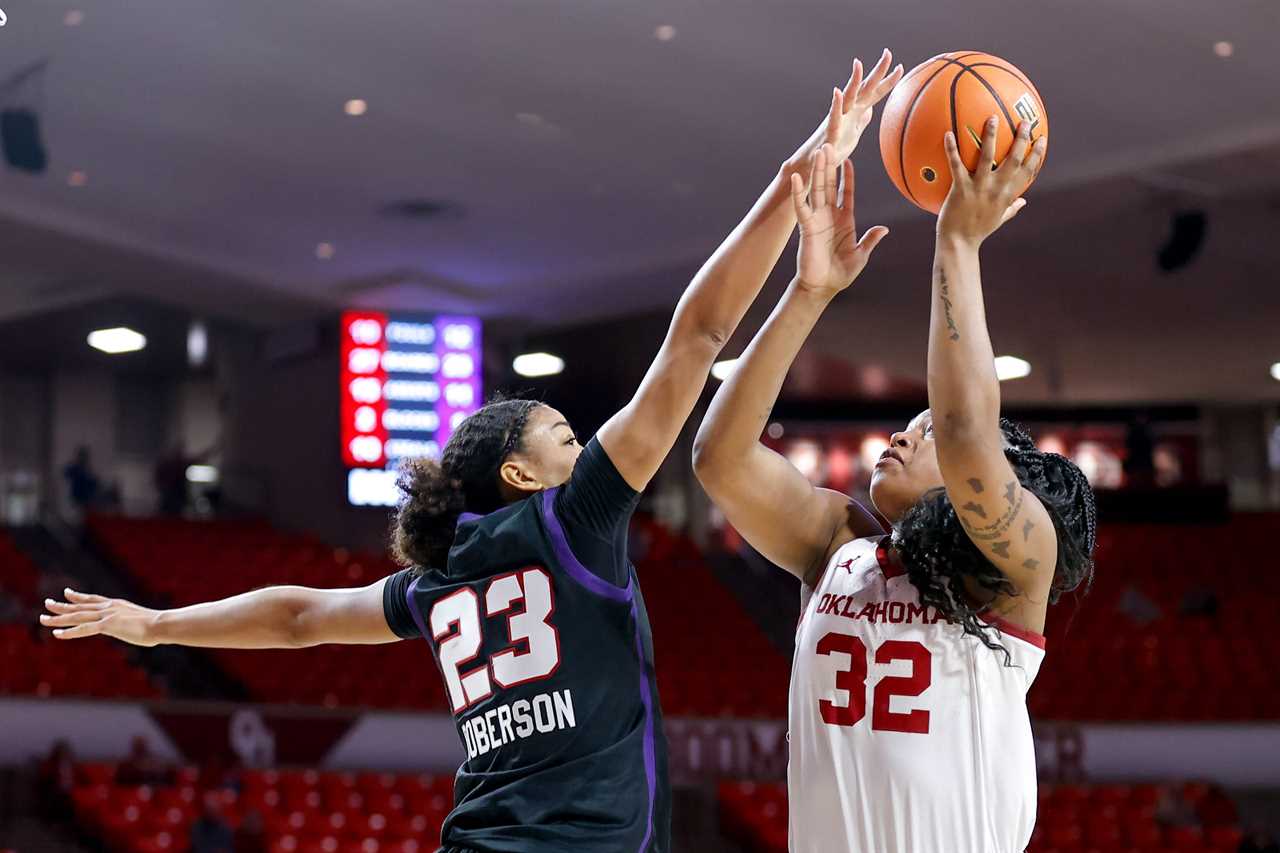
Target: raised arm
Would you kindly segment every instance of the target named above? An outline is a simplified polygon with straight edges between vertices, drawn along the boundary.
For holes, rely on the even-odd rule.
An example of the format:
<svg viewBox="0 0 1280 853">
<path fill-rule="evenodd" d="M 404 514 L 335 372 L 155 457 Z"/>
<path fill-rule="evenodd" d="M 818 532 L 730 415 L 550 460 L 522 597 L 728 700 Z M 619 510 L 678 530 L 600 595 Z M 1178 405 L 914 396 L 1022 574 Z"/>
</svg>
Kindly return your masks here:
<svg viewBox="0 0 1280 853">
<path fill-rule="evenodd" d="M 813 152 L 824 143 L 833 145 L 841 159 L 851 153 L 870 119 L 872 107 L 890 91 L 902 74 L 901 66 L 890 71 L 892 56 L 887 50 L 865 79 L 860 61 L 854 63 L 852 75 L 844 90 L 834 89 L 829 114 L 806 143 L 784 165 L 742 221 L 695 276 L 678 303 L 667 335 L 632 401 L 601 428 L 598 439 L 628 484 L 637 491 L 643 489 L 666 457 L 705 386 L 709 370 L 771 273 L 795 226 L 795 215 L 789 193 L 790 181 L 796 176 L 807 182 Z"/>
<path fill-rule="evenodd" d="M 1009 156 L 993 171 L 997 123 L 993 120 L 986 125 L 979 162 L 972 176 L 962 164 L 953 134 L 947 134 L 946 143 L 954 184 L 938 220 L 928 358 L 928 393 L 933 419 L 938 460 L 948 495 L 973 544 L 1022 592 L 1047 592 L 1052 581 L 1057 545 L 1054 527 L 1039 499 L 1021 486 L 1005 456 L 999 427 L 1000 395 L 993 350 L 986 324 L 978 254 L 982 241 L 1021 210 L 1025 202 L 1017 197 L 1035 174 L 1044 156 L 1044 138 L 1031 147 L 1028 124 L 1021 125 Z"/>
<path fill-rule="evenodd" d="M 63 640 L 102 635 L 140 646 L 170 644 L 215 648 L 257 649 L 274 648 L 299 648 L 327 643 L 358 644 L 388 643 L 400 639 L 389 627 L 383 608 L 384 579 L 362 588 L 342 589 L 318 589 L 294 586 L 270 587 L 216 601 L 168 610 L 148 609 L 124 600 L 65 590 L 67 601 L 45 600 L 49 613 L 40 616 L 41 624 L 52 629 L 55 637 Z"/>
<path fill-rule="evenodd" d="M 843 494 L 813 486 L 790 462 L 758 441 L 792 363 L 826 306 L 859 275 L 876 244 L 889 232 L 881 226 L 872 229 L 858 241 L 854 216 L 854 173 L 847 160 L 838 162 L 826 146 L 817 154 L 809 203 L 805 201 L 805 188 L 798 177 L 792 179 L 793 200 L 800 219 L 801 236 L 796 278 L 715 397 L 695 440 L 694 463 L 698 478 L 729 521 L 764 556 L 812 585 L 833 543 L 880 530 L 873 517 Z M 837 208 L 836 169 L 844 170 L 842 204 Z"/>
</svg>

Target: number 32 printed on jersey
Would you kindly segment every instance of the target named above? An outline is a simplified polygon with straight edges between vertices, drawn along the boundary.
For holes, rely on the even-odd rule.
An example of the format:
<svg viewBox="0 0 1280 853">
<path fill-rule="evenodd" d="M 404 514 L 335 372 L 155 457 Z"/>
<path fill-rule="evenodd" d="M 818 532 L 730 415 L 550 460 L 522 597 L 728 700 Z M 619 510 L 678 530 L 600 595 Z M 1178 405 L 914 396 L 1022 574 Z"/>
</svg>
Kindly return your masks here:
<svg viewBox="0 0 1280 853">
<path fill-rule="evenodd" d="M 479 597 L 473 589 L 464 587 L 437 602 L 430 612 L 430 626 L 453 710 L 456 714 L 493 695 L 493 683 L 504 689 L 550 677 L 559 668 L 560 654 L 558 631 L 549 621 L 554 611 L 554 597 L 550 576 L 542 568 L 531 567 L 492 579 L 484 595 L 485 615 L 489 617 L 506 616 L 509 645 L 486 662 L 467 668 L 479 655 L 483 634 Z"/>
<path fill-rule="evenodd" d="M 890 702 L 893 696 L 914 697 L 922 695 L 931 684 L 932 659 L 929 650 L 917 641 L 887 640 L 875 652 L 876 664 L 888 664 L 902 659 L 912 663 L 911 675 L 905 676 L 886 676 L 880 679 L 874 689 L 871 727 L 873 731 L 888 731 L 924 734 L 929 732 L 930 712 L 921 708 L 906 712 L 890 711 Z M 826 699 L 819 700 L 819 710 L 824 721 L 830 725 L 853 726 L 866 716 L 868 664 L 867 649 L 862 640 L 856 637 L 832 631 L 822 637 L 815 650 L 819 655 L 848 654 L 851 667 L 836 672 L 835 687 L 849 695 L 849 703 L 843 706 Z"/>
</svg>

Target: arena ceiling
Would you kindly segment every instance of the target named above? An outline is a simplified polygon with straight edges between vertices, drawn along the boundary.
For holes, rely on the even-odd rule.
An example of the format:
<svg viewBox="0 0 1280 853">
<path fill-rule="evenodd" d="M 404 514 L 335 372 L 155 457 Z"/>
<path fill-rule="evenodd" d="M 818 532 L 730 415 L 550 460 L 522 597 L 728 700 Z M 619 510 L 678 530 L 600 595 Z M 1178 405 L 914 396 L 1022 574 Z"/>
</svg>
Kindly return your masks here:
<svg viewBox="0 0 1280 853">
<path fill-rule="evenodd" d="M 1280 389 L 1266 368 L 1280 357 L 1279 242 L 1271 236 L 1280 220 L 1280 54 L 1274 50 L 1280 7 L 1276 0 L 1086 0 L 1070 3 L 794 0 L 790 2 L 532 2 L 528 0 L 191 2 L 187 0 L 1 0 L 0 77 L 47 57 L 43 80 L 3 97 L 38 109 L 51 164 L 43 176 L 0 173 L 0 317 L 13 318 L 119 294 L 141 295 L 265 324 L 343 304 L 471 310 L 538 329 L 666 307 L 784 158 L 808 134 L 853 54 L 874 57 L 887 44 L 909 66 L 945 49 L 983 49 L 1006 56 L 1034 78 L 1050 110 L 1053 138 L 1049 160 L 1026 214 L 987 251 L 988 296 L 998 343 L 1043 367 L 1013 393 L 1037 399 L 1277 399 Z M 909 375 L 922 369 L 931 222 L 891 190 L 871 138 L 858 155 L 861 219 L 894 227 L 871 276 L 823 324 L 814 340 L 821 351 Z M 1205 249 L 1188 269 L 1164 276 L 1153 261 L 1172 212 L 1190 206 L 1211 212 Z M 402 202 L 438 202 L 441 215 L 415 220 L 387 212 Z M 363 116 L 346 116 L 343 105 L 355 98 L 368 102 Z M 316 257 L 319 243 L 332 244 L 332 258 Z"/>
</svg>

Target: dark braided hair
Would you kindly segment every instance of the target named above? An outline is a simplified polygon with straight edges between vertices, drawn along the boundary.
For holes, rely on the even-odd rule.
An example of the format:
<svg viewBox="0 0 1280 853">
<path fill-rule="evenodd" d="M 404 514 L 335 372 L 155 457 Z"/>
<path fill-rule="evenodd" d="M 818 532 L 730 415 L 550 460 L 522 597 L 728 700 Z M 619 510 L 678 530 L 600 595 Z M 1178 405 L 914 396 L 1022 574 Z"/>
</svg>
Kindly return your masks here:
<svg viewBox="0 0 1280 853">
<path fill-rule="evenodd" d="M 521 450 L 528 416 L 541 404 L 536 400 L 495 398 L 463 421 L 447 442 L 440 460 L 424 457 L 408 460 L 401 467 L 397 481 L 402 498 L 393 520 L 391 536 L 393 556 L 400 565 L 419 569 L 444 568 L 455 534 L 458 517 L 464 512 L 486 514 L 502 507 L 505 503 L 500 490 L 499 469 L 510 455 Z"/>
<path fill-rule="evenodd" d="M 1007 665 L 1010 661 L 1009 651 L 997 641 L 994 629 L 978 617 L 984 607 L 974 604 L 966 588 L 966 579 L 992 594 L 1015 595 L 1016 589 L 969 539 L 943 487 L 927 491 L 904 515 L 892 532 L 893 544 L 923 604 L 933 607 L 993 650 L 1003 651 Z M 1056 603 L 1063 593 L 1091 585 L 1094 569 L 1092 555 L 1096 539 L 1096 510 L 1093 492 L 1082 471 L 1066 457 L 1038 450 L 1026 428 L 1002 418 L 999 424 L 1006 441 L 1004 452 L 1019 482 L 1042 502 L 1057 532 L 1057 563 L 1048 601 Z"/>
</svg>

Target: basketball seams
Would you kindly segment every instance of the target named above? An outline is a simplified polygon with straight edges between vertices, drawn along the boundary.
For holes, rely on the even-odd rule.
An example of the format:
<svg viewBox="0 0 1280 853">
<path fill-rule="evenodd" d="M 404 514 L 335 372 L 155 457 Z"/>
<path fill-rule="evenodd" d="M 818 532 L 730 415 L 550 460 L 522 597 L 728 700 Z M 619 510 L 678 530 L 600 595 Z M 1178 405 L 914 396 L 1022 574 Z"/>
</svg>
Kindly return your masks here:
<svg viewBox="0 0 1280 853">
<path fill-rule="evenodd" d="M 951 65 L 959 65 L 962 69 L 966 67 L 960 60 L 970 56 L 982 55 L 981 52 L 974 51 L 952 56 L 945 54 L 933 58 L 930 62 L 941 61 L 942 66 L 934 70 L 930 76 L 917 88 L 905 113 L 899 135 L 899 172 L 902 177 L 903 185 L 913 202 L 920 205 L 911 186 L 911 180 L 905 168 L 905 142 L 911 119 L 923 93 L 936 78 Z"/>
<path fill-rule="evenodd" d="M 970 67 L 962 65 L 964 69 L 953 79 L 950 91 L 950 104 L 952 131 L 956 138 L 958 147 L 959 143 L 958 124 L 956 112 L 956 94 L 959 81 L 966 73 L 970 74 L 982 84 L 999 108 L 1010 128 L 1011 133 L 1016 134 L 1016 126 L 1008 109 L 999 93 L 988 81 Z"/>
</svg>

